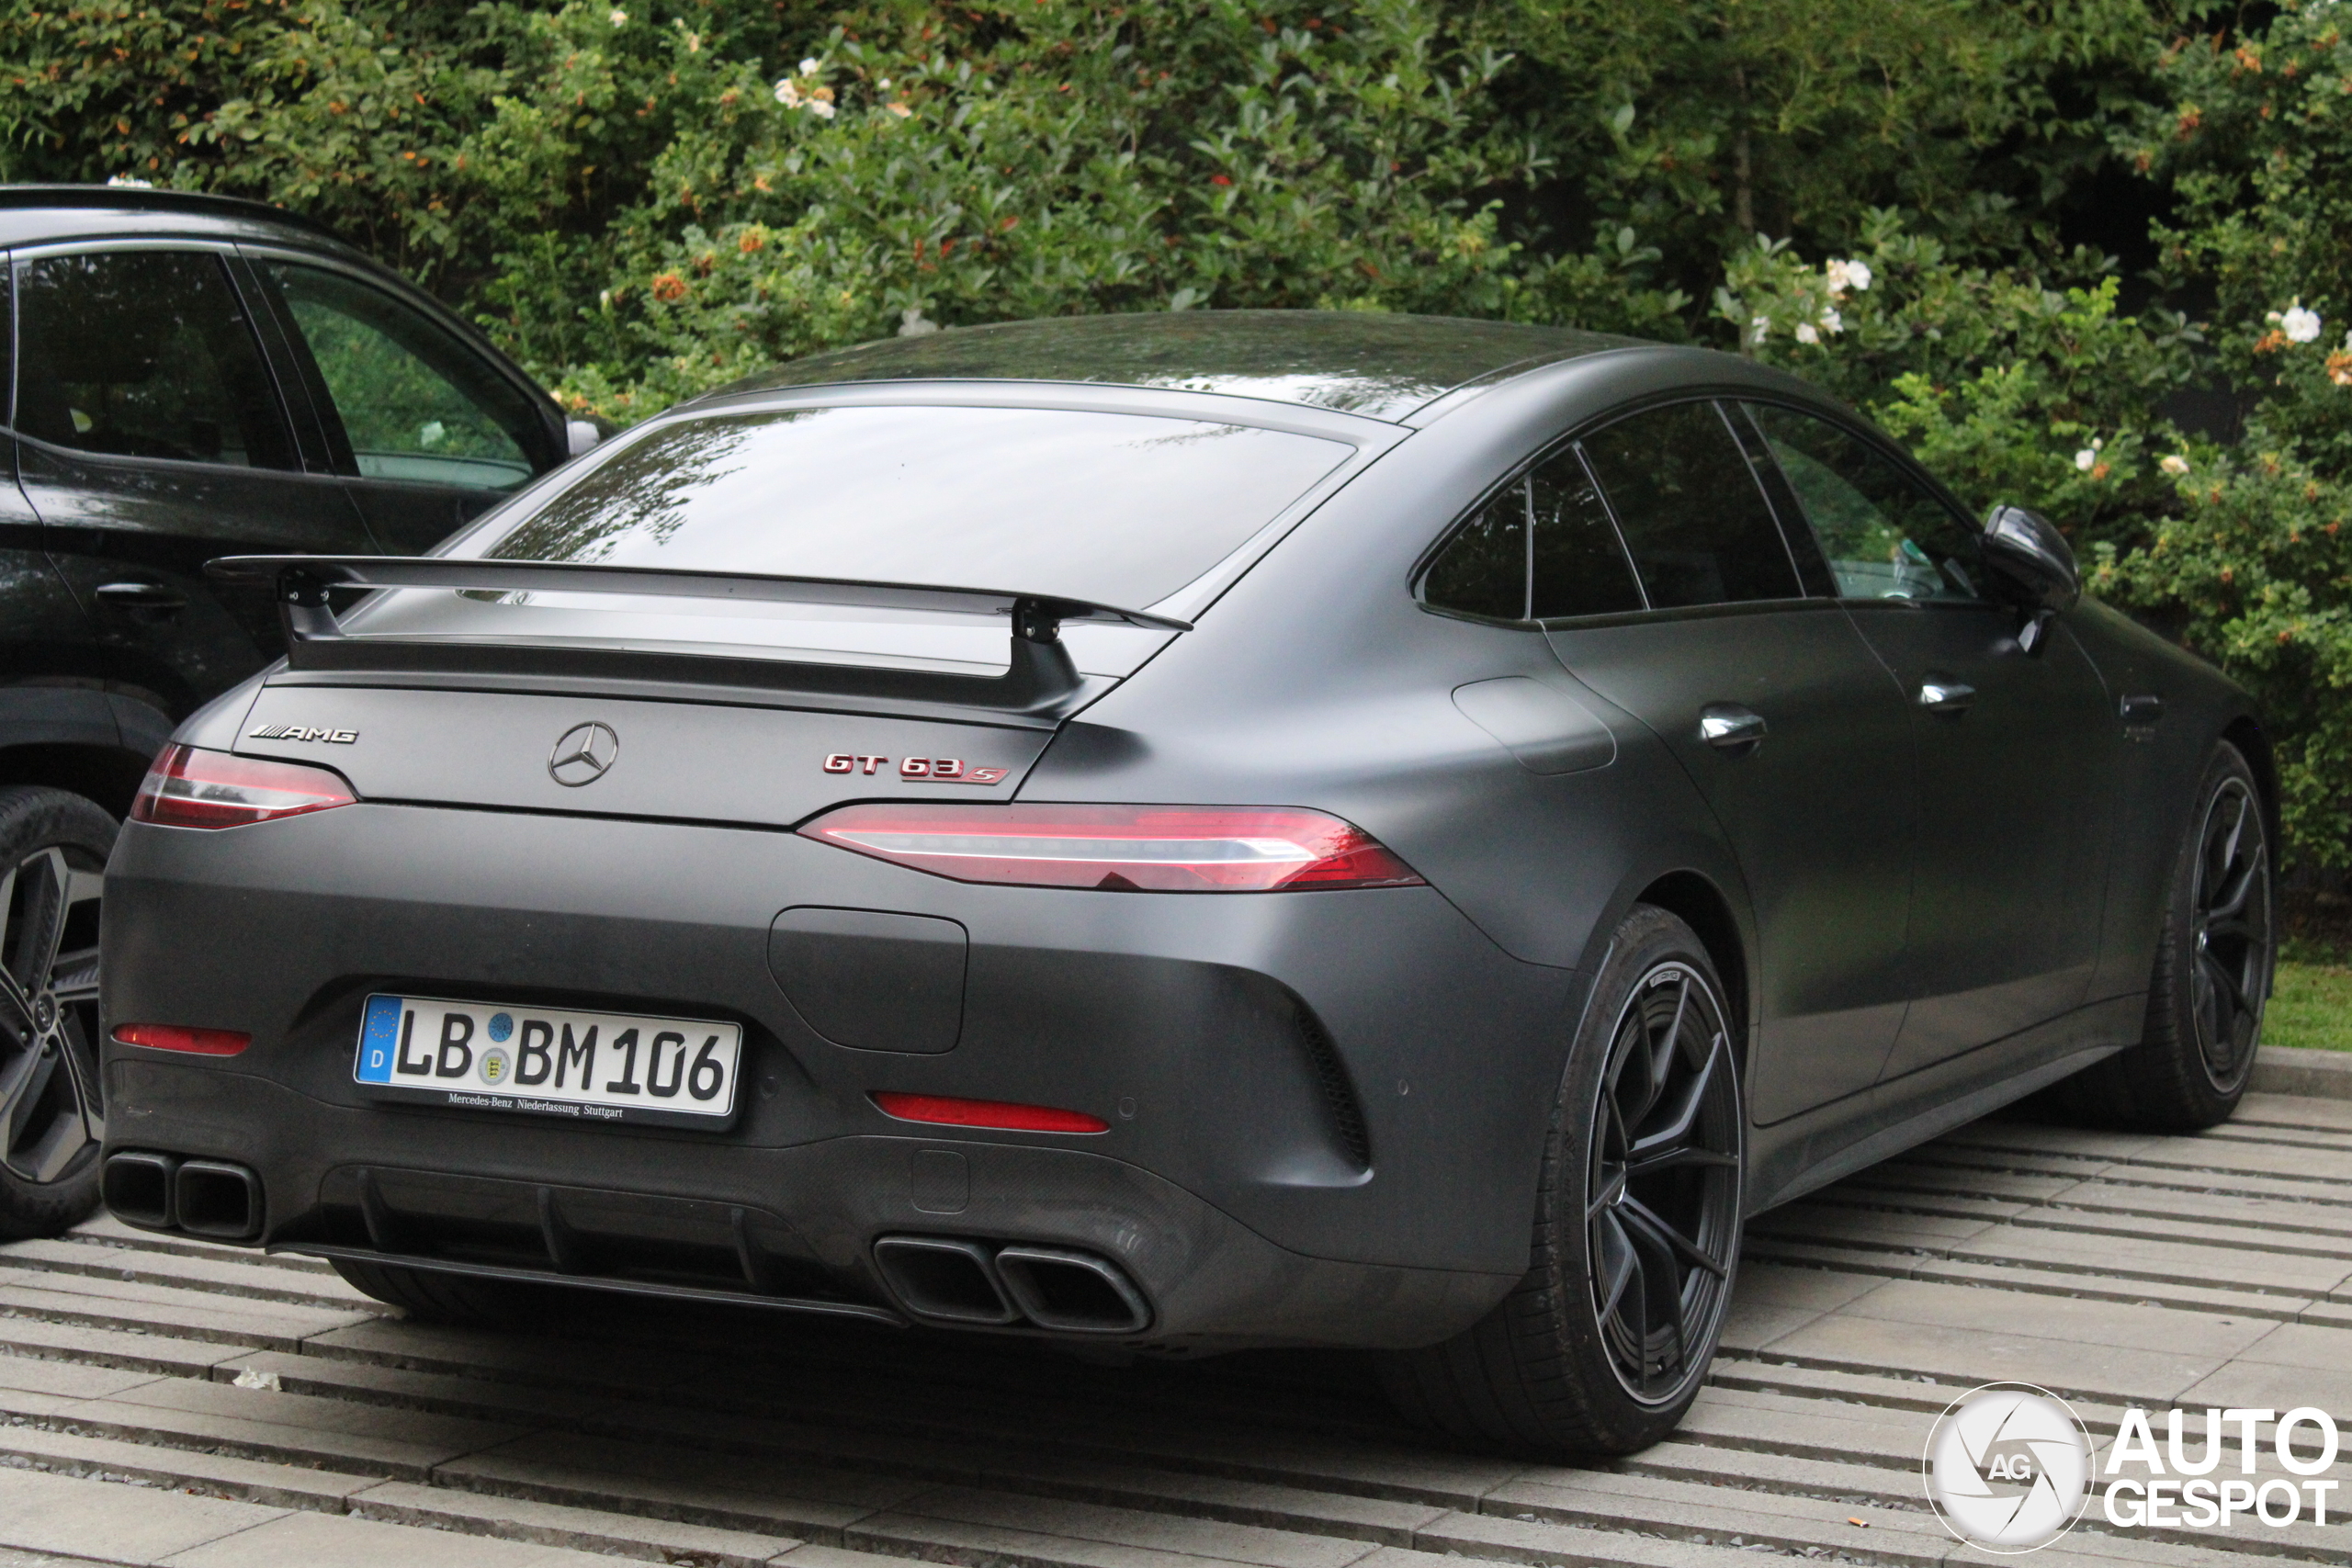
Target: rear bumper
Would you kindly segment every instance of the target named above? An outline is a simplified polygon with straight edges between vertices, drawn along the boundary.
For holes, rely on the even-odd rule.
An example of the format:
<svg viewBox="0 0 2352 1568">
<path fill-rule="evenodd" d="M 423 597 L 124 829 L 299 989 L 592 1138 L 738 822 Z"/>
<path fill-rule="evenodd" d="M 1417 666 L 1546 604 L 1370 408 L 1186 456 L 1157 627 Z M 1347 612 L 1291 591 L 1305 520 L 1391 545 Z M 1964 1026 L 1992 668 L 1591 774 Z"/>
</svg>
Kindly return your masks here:
<svg viewBox="0 0 2352 1568">
<path fill-rule="evenodd" d="M 746 1234 L 769 1292 L 893 1304 L 872 1249 L 884 1235 L 924 1235 L 1074 1249 L 1115 1261 L 1149 1300 L 1152 1344 L 1426 1344 L 1476 1319 L 1523 1270 L 1542 1139 L 1581 987 L 1577 976 L 1507 957 L 1432 889 L 1195 897 L 972 886 L 923 875 L 774 831 L 368 804 L 225 832 L 129 827 L 109 868 L 105 941 L 107 1021 L 171 1021 L 251 1032 L 244 1055 L 205 1060 L 108 1045 L 109 1146 L 243 1163 L 262 1178 L 262 1243 L 427 1251 L 651 1281 L 726 1276 Z M 362 1003 L 375 989 L 737 1020 L 748 1051 L 739 1112 L 726 1131 L 692 1133 L 370 1103 L 350 1075 Z M 961 1026 L 945 1052 L 859 1050 L 827 1040 L 796 1011 L 769 972 L 769 929 L 782 908 L 808 905 L 933 916 L 970 933 Z M 884 1089 L 1072 1107 L 1112 1123 L 1091 1137 L 919 1128 L 882 1116 L 867 1096 Z M 401 1236 L 370 1233 L 362 1186 Z"/>
</svg>

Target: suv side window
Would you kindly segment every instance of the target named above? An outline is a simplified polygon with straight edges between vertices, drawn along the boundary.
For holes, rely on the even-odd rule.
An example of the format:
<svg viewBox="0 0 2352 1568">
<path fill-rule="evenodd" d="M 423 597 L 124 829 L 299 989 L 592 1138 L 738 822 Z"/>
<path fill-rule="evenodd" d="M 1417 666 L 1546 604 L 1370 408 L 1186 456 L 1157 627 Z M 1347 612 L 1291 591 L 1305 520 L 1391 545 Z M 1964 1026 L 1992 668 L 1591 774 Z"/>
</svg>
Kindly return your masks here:
<svg viewBox="0 0 2352 1568">
<path fill-rule="evenodd" d="M 328 269 L 268 260 L 261 265 L 280 293 L 326 387 L 360 476 L 485 491 L 506 491 L 532 478 L 533 452 L 546 444 L 537 414 L 526 399 L 435 323 L 383 292 Z"/>
<path fill-rule="evenodd" d="M 1639 611 L 1645 604 L 1611 520 L 1576 450 L 1558 453 L 1499 494 L 1460 527 L 1424 578 L 1423 600 L 1440 607 L 1505 620 L 1547 619 Z"/>
<path fill-rule="evenodd" d="M 1804 596 L 1792 556 L 1747 460 L 1714 403 L 1694 401 L 1647 411 L 1611 423 L 1578 444 L 1616 521 L 1652 607 L 1661 608 L 1797 598 Z"/>
<path fill-rule="evenodd" d="M 1981 536 L 1902 468 L 1860 437 L 1817 417 L 1773 405 L 1756 404 L 1748 409 L 1803 507 L 1825 553 L 1842 598 L 1981 599 Z"/>
<path fill-rule="evenodd" d="M 16 275 L 21 350 L 14 408 L 15 428 L 37 440 L 86 453 L 278 469 L 297 468 L 298 456 L 243 310 L 217 254 L 195 251 L 112 251 L 38 258 L 18 264 Z"/>
</svg>

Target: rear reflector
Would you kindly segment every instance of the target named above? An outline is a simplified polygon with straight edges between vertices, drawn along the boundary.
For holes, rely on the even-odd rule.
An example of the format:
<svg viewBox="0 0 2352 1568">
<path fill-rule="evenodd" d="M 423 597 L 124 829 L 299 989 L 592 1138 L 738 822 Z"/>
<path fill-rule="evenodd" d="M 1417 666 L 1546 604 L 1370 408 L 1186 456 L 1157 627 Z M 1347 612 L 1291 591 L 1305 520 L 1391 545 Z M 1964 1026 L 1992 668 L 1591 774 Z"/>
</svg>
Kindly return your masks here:
<svg viewBox="0 0 2352 1568">
<path fill-rule="evenodd" d="M 1120 891 L 1238 892 L 1419 886 L 1423 880 L 1389 852 L 1350 823 L 1320 812 L 1291 807 L 1214 807 L 1020 803 L 967 806 L 911 802 L 846 806 L 803 826 L 800 833 L 840 847 L 960 881 Z"/>
<path fill-rule="evenodd" d="M 213 829 L 245 825 L 353 804 L 356 797 L 341 775 L 322 768 L 250 758 L 175 744 L 166 747 L 157 757 L 141 784 L 130 815 L 134 821 L 185 828 Z"/>
<path fill-rule="evenodd" d="M 118 1043 L 164 1050 L 218 1056 L 234 1055 L 243 1052 L 251 1043 L 250 1033 L 163 1024 L 130 1023 L 116 1026 L 111 1034 Z"/>
<path fill-rule="evenodd" d="M 1033 1105 L 875 1090 L 869 1097 L 885 1114 L 904 1121 L 982 1128 L 1058 1133 L 1096 1134 L 1107 1131 L 1110 1123 L 1099 1118 L 1076 1111 Z"/>
</svg>

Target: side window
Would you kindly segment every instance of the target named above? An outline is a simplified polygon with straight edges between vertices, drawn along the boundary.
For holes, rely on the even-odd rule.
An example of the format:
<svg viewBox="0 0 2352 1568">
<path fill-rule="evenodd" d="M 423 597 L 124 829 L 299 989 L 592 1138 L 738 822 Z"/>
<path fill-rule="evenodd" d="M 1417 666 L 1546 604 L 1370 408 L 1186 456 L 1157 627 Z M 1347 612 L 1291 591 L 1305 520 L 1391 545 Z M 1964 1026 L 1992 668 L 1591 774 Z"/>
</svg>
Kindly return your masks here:
<svg viewBox="0 0 2352 1568">
<path fill-rule="evenodd" d="M 1645 606 L 1609 516 L 1573 448 L 1544 463 L 1495 498 L 1458 529 L 1423 581 L 1423 599 L 1442 607 L 1507 620 L 1543 619 L 1636 611 Z"/>
<path fill-rule="evenodd" d="M 1534 521 L 1532 580 L 1532 612 L 1539 619 L 1638 611 L 1646 605 L 1607 511 L 1578 454 L 1572 448 L 1540 465 L 1530 477 Z"/>
<path fill-rule="evenodd" d="M 1899 466 L 1856 435 L 1816 417 L 1772 405 L 1751 405 L 1750 411 L 1811 523 L 1843 597 L 1970 600 L 1981 598 L 1980 536 Z"/>
<path fill-rule="evenodd" d="M 1616 422 L 1579 444 L 1614 516 L 1652 606 L 1661 608 L 1802 597 L 1802 590 L 1788 549 L 1744 454 L 1713 403 L 1695 402 L 1653 410 Z"/>
<path fill-rule="evenodd" d="M 1499 493 L 1455 532 L 1428 572 L 1423 586 L 1424 601 L 1435 606 L 1510 621 L 1528 618 L 1527 492 L 1523 479 Z"/>
<path fill-rule="evenodd" d="M 533 476 L 532 452 L 546 444 L 537 412 L 526 397 L 435 324 L 387 294 L 328 269 L 276 262 L 265 263 L 316 364 L 343 426 L 360 476 L 488 491 L 510 489 Z"/>
<path fill-rule="evenodd" d="M 16 428 L 39 440 L 88 453 L 283 469 L 299 466 L 271 378 L 220 258 L 209 252 L 104 252 L 28 260 L 16 268 L 21 351 L 14 409 Z"/>
</svg>

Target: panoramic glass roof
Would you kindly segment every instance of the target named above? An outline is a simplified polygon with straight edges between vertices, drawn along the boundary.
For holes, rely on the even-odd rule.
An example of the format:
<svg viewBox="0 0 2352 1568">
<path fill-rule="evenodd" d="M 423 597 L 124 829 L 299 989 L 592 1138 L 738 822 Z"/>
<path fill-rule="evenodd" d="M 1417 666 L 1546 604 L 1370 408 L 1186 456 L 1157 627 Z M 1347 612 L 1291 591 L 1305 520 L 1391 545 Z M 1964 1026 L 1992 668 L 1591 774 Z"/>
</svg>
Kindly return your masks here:
<svg viewBox="0 0 2352 1568">
<path fill-rule="evenodd" d="M 800 360 L 723 389 L 729 393 L 843 382 L 916 379 L 1031 379 L 1118 384 L 1249 396 L 1396 421 L 1456 387 L 1498 371 L 1635 344 L 1637 340 L 1566 330 L 1469 320 L 1341 311 L 1191 311 L 1057 319 L 962 329 L 884 340 Z"/>
</svg>

